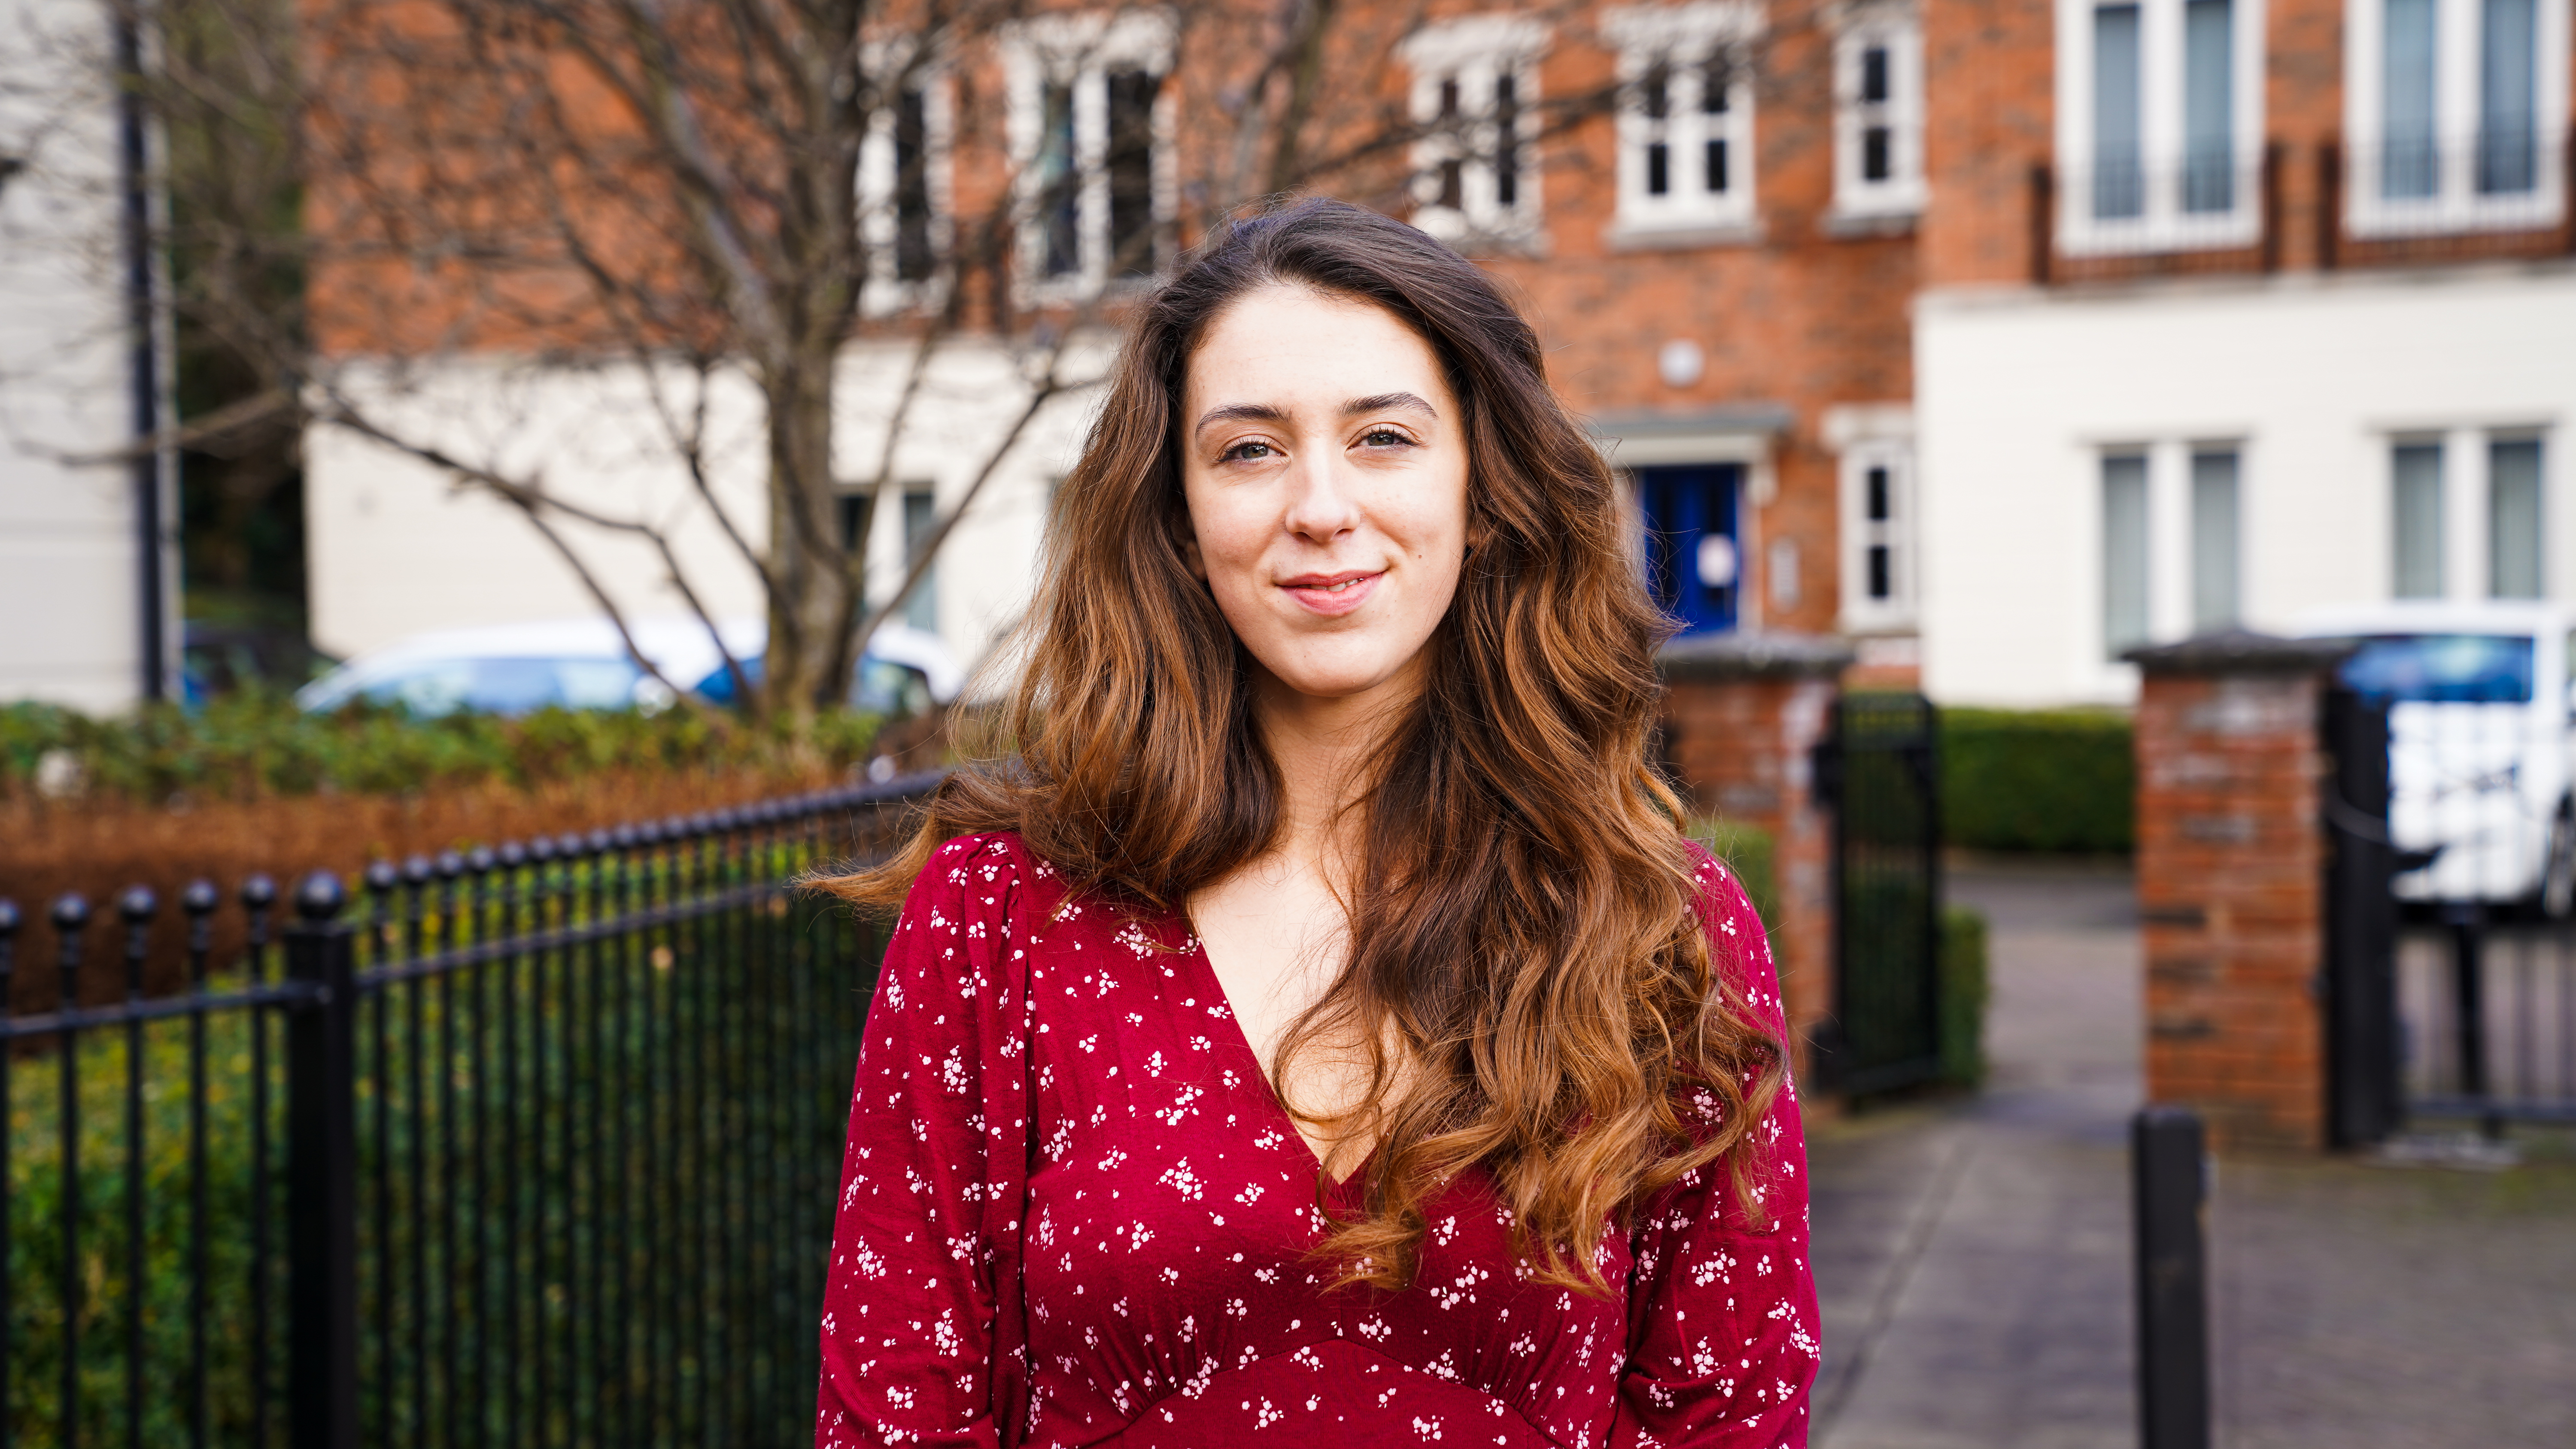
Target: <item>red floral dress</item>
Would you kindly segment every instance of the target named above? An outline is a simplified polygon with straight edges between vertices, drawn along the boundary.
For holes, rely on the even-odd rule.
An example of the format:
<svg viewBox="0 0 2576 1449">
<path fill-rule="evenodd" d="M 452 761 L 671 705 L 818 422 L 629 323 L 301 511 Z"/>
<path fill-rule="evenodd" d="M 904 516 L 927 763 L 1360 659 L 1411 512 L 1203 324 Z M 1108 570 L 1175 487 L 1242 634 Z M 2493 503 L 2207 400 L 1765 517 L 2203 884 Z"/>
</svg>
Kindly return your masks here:
<svg viewBox="0 0 2576 1449">
<path fill-rule="evenodd" d="M 1751 1226 L 1719 1169 L 1691 1175 L 1643 1207 L 1629 1232 L 1605 1231 L 1595 1259 L 1620 1296 L 1587 1295 L 1524 1280 L 1508 1245 L 1508 1215 L 1480 1174 L 1465 1174 L 1434 1204 L 1414 1286 L 1401 1293 L 1326 1287 L 1317 1161 L 1280 1105 L 1184 921 L 1139 921 L 1095 899 L 1068 899 L 1063 880 L 1010 833 L 961 838 L 939 849 L 915 885 L 894 933 L 863 1042 L 824 1306 L 817 1446 L 895 1445 L 1342 1446 L 1802 1446 L 1818 1348 L 1798 1110 L 1786 1092 L 1759 1129 L 1763 1227 Z M 1712 860 L 1699 868 L 1709 933 L 1757 1008 L 1779 1024 L 1777 977 L 1757 919 L 1734 879 Z"/>
</svg>

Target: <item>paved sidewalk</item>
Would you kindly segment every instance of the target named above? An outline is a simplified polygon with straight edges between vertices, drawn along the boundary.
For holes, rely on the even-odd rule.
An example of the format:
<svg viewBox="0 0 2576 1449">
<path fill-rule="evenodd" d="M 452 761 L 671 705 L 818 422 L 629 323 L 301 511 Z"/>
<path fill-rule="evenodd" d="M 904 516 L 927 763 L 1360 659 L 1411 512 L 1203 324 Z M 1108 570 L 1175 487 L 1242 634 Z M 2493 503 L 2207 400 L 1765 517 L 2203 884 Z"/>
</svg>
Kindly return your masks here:
<svg viewBox="0 0 2576 1449">
<path fill-rule="evenodd" d="M 1985 869 L 1955 872 L 1950 895 L 1990 915 L 1995 991 L 1987 1028 L 1992 1084 L 1976 1099 L 1887 1111 L 1821 1127 L 1811 1136 L 1816 1260 L 1828 1359 L 1815 1393 L 1818 1449 L 2131 1449 L 2135 1444 L 2126 1123 L 2140 1098 L 2137 935 L 2128 878 L 2079 868 Z M 2219 1444 L 2228 1449 L 2576 1446 L 2576 1154 L 2546 1136 L 2526 1142 L 2530 1163 L 2502 1173 L 2478 1173 L 2305 1160 L 2223 1163 L 2211 1212 Z"/>
</svg>

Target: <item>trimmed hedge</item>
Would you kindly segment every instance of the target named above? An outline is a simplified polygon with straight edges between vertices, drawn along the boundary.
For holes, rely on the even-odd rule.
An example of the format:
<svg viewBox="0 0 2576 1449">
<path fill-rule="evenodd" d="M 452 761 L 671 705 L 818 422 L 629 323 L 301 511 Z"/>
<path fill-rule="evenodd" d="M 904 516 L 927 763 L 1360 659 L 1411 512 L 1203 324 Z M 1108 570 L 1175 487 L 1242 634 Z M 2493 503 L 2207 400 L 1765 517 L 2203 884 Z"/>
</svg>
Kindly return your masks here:
<svg viewBox="0 0 2576 1449">
<path fill-rule="evenodd" d="M 1943 911 L 1937 953 L 1939 986 L 1942 1080 L 1963 1087 L 1978 1087 L 1986 1073 L 1981 1041 L 1983 1020 L 1990 994 L 1987 945 L 1987 922 L 1982 913 L 1968 907 L 1948 906 Z"/>
<path fill-rule="evenodd" d="M 516 719 L 466 713 L 423 718 L 396 707 L 357 702 L 327 715 L 307 714 L 283 696 L 245 693 L 221 697 L 196 714 L 160 705 L 115 718 L 95 718 L 56 706 L 31 703 L 0 705 L 0 799 L 29 798 L 68 762 L 75 795 L 158 805 L 173 798 L 242 800 L 317 794 L 407 794 L 490 781 L 517 787 L 620 771 L 760 769 L 819 763 L 838 769 L 865 758 L 882 722 L 879 716 L 851 711 L 826 711 L 805 737 L 683 708 L 661 711 L 543 709 Z"/>
<path fill-rule="evenodd" d="M 2109 709 L 2015 710 L 1948 708 L 1941 713 L 1943 839 L 1952 846 L 2003 852 L 2127 853 L 2135 849 L 2133 729 L 2128 715 Z"/>
</svg>

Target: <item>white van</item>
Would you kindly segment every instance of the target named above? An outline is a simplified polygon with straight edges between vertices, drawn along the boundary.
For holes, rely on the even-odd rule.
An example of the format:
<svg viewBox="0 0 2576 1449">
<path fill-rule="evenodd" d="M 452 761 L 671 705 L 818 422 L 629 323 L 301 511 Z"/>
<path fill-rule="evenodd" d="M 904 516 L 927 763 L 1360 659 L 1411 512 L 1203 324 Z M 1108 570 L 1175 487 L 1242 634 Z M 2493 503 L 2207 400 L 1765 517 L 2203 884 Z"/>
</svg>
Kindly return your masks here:
<svg viewBox="0 0 2576 1449">
<path fill-rule="evenodd" d="M 2576 691 L 2571 690 L 2571 654 L 2576 654 L 2576 609 L 2553 601 L 2402 601 L 2319 611 L 2301 618 L 2294 633 L 2301 638 L 2352 638 L 2358 647 L 2340 668 L 2344 682 L 2364 697 L 2388 703 L 2391 739 L 2391 838 L 2399 851 L 2432 852 L 2430 863 L 2397 877 L 2395 890 L 2402 899 L 2429 901 L 2535 902 L 2551 916 L 2565 916 L 2576 903 L 2576 733 Z"/>
</svg>

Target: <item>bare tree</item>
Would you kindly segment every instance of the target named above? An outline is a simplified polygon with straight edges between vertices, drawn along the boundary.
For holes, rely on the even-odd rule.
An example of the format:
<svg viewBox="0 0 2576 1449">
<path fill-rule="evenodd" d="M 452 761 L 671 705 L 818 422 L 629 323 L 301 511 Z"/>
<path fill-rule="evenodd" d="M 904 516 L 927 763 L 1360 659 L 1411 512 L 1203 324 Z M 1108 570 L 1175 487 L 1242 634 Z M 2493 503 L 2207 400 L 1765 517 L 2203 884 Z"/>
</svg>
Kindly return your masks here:
<svg viewBox="0 0 2576 1449">
<path fill-rule="evenodd" d="M 188 443 L 213 450 L 315 419 L 416 459 L 515 507 L 624 630 L 626 622 L 575 537 L 621 537 L 651 550 L 681 601 L 717 633 L 679 532 L 712 529 L 767 599 L 768 642 L 758 682 L 730 656 L 738 696 L 791 723 L 847 693 L 860 645 L 921 581 L 943 542 L 1047 406 L 1087 381 L 1073 363 L 1128 290 L 1214 217 L 1271 194 L 1324 189 L 1397 210 L 1417 196 L 1425 144 L 1468 155 L 1472 117 L 1420 114 L 1396 56 L 1420 9 L 1352 0 L 1244 0 L 1078 14 L 1001 0 L 165 0 L 155 102 L 171 132 L 180 308 L 259 384 L 188 427 Z M 503 351 L 561 368 L 617 369 L 642 392 L 658 450 L 686 480 L 691 510 L 611 507 L 560 485 L 566 460 L 474 453 L 386 404 L 388 370 L 406 360 Z M 848 537 L 840 500 L 881 490 L 943 349 L 970 338 L 1008 351 L 1021 384 L 960 494 L 908 559 L 906 576 L 868 608 L 866 507 Z M 1155 127 L 1069 155 L 1041 115 L 1038 137 L 1005 126 L 994 56 L 1041 34 L 1073 68 L 1131 19 L 1163 36 L 1160 57 L 1121 72 L 1126 104 L 1151 106 Z M 902 376 L 876 393 L 874 466 L 844 477 L 833 390 L 853 340 L 902 342 Z M 719 487 L 721 395 L 736 380 L 758 396 L 766 518 L 738 518 Z M 1060 286 L 1038 286 L 1077 221 L 1109 249 Z M 1547 129 L 1587 124 L 1615 99 L 1607 86 L 1533 109 Z M 1121 190 L 1119 146 L 1153 146 L 1150 194 Z M 302 203 L 291 218 L 274 214 L 281 191 Z"/>
</svg>

